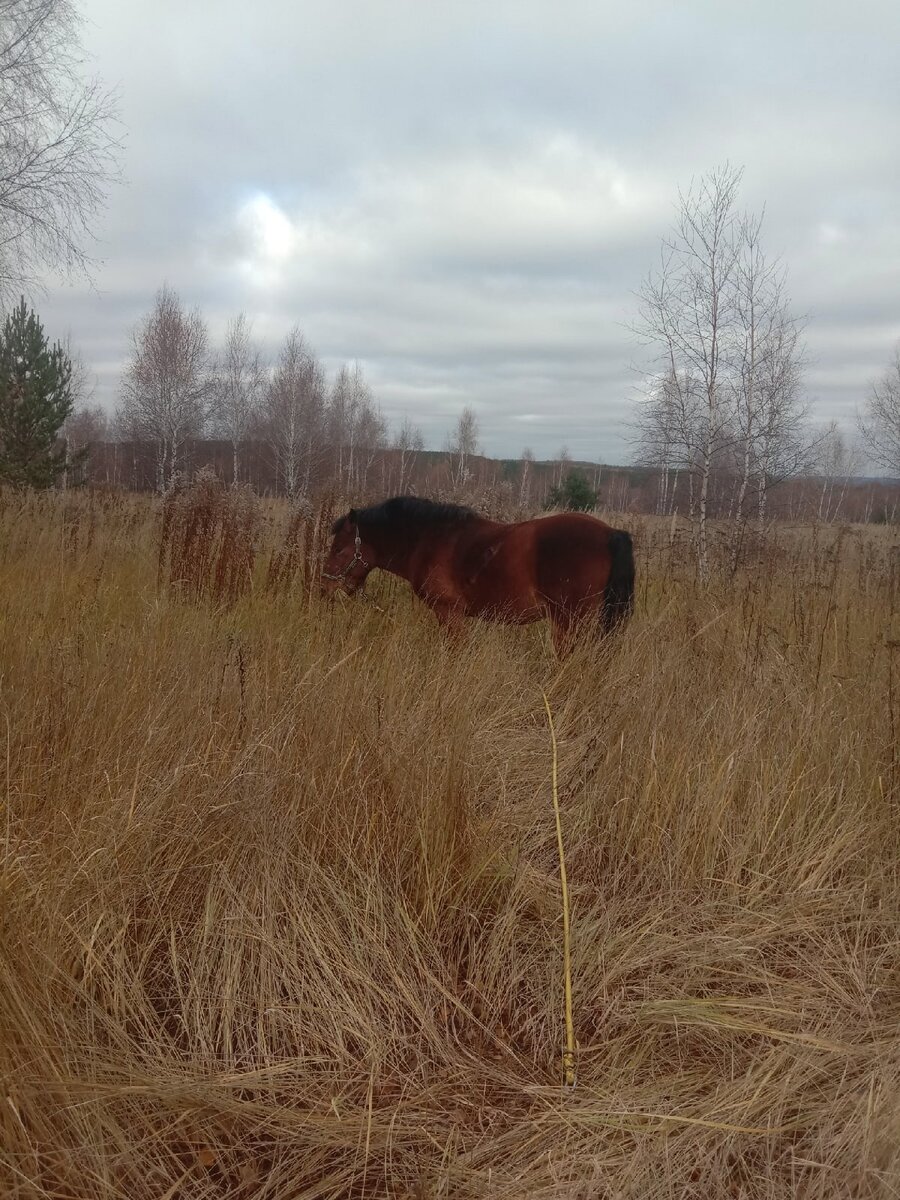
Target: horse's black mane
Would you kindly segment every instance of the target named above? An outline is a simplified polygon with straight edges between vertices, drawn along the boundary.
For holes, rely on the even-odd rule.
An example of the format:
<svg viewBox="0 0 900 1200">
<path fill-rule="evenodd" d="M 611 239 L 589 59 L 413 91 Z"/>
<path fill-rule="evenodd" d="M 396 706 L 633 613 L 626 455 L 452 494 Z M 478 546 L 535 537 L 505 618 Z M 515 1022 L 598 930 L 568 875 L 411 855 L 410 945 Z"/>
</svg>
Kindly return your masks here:
<svg viewBox="0 0 900 1200">
<path fill-rule="evenodd" d="M 358 524 L 371 525 L 400 524 L 431 525 L 440 524 L 444 525 L 464 523 L 475 518 L 479 515 L 468 507 L 449 503 L 442 503 L 419 497 L 403 495 L 394 497 L 363 509 L 353 510 L 336 521 L 332 531 L 336 531 L 347 517 Z"/>
</svg>

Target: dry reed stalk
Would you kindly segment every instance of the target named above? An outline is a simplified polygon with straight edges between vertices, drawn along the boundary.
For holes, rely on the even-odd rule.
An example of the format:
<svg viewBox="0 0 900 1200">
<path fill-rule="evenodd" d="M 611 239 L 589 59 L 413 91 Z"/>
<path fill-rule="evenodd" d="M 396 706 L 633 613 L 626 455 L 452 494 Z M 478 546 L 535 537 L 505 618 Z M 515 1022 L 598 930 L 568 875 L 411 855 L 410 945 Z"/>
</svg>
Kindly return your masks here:
<svg viewBox="0 0 900 1200">
<path fill-rule="evenodd" d="M 559 861 L 562 907 L 563 935 L 564 1007 L 565 1045 L 562 1058 L 564 1087 L 574 1089 L 576 1081 L 576 1049 L 572 1002 L 571 950 L 570 905 L 558 791 L 558 755 L 556 735 L 552 713 L 546 694 L 542 688 L 541 693 L 547 716 L 552 748 L 551 787 Z"/>
<path fill-rule="evenodd" d="M 247 487 L 228 488 L 211 472 L 201 472 L 189 486 L 172 488 L 164 498 L 157 559 L 159 584 L 183 600 L 208 599 L 221 604 L 231 604 L 251 589 L 255 560 L 255 544 L 260 518 L 258 501 Z"/>
</svg>

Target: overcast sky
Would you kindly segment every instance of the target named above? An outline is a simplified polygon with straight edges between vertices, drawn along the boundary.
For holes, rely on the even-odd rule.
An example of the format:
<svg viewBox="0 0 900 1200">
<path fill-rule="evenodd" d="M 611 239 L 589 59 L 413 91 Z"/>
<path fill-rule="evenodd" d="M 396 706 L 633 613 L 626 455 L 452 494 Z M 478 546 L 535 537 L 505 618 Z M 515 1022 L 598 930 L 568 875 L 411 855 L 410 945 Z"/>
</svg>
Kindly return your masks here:
<svg viewBox="0 0 900 1200">
<path fill-rule="evenodd" d="M 39 307 L 49 334 L 70 337 L 97 378 L 97 398 L 112 409 L 130 331 L 164 281 L 203 310 L 217 338 L 230 315 L 245 308 L 270 352 L 295 322 L 332 372 L 342 360 L 359 360 L 391 422 L 408 414 L 438 448 L 465 403 L 475 407 L 486 452 L 516 456 L 525 445 L 547 458 L 566 443 L 575 458 L 627 462 L 627 438 L 644 352 L 629 332 L 637 290 L 673 220 L 678 188 L 727 159 L 745 167 L 742 202 L 767 211 L 765 244 L 787 264 L 795 310 L 808 316 L 808 389 L 817 419 L 852 423 L 857 406 L 900 335 L 900 2 L 642 2 L 349 0 L 79 0 L 92 67 L 120 92 L 125 135 L 124 176 L 100 222 L 96 285 L 53 286 Z"/>
</svg>

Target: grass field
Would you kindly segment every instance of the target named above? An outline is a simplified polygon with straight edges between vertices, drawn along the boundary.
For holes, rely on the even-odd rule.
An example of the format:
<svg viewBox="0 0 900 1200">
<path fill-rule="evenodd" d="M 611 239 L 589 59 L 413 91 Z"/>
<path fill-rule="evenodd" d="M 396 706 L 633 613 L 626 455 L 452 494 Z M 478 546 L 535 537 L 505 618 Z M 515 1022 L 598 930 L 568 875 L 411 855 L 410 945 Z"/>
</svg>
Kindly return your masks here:
<svg viewBox="0 0 900 1200">
<path fill-rule="evenodd" d="M 370 580 L 372 601 L 320 602 L 307 585 L 317 547 L 278 505 L 227 509 L 226 556 L 217 554 L 214 518 L 175 512 L 164 531 L 158 501 L 77 494 L 0 498 L 0 1195 L 11 1198 L 378 1197 L 455 1198 L 898 1197 L 900 1189 L 900 531 L 782 528 L 732 580 L 723 570 L 705 592 L 695 582 L 686 545 L 666 524 L 619 516 L 634 533 L 639 574 L 636 617 L 614 645 L 582 647 L 560 667 L 543 628 L 475 627 L 463 647 L 449 647 L 399 583 Z M 540 688 L 546 689 L 559 734 L 561 808 L 572 904 L 577 1087 L 560 1088 L 564 1030 L 560 886 L 550 787 L 550 744 Z"/>
</svg>

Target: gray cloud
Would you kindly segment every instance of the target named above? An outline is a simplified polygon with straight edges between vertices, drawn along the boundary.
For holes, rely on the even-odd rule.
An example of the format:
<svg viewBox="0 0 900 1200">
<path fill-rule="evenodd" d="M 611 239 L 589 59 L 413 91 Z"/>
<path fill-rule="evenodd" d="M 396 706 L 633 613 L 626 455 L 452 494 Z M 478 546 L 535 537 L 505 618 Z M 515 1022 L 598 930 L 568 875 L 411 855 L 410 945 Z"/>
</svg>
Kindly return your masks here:
<svg viewBox="0 0 900 1200">
<path fill-rule="evenodd" d="M 677 188 L 726 158 L 746 166 L 743 202 L 767 208 L 767 244 L 788 265 L 796 309 L 808 315 L 809 391 L 817 418 L 849 420 L 900 334 L 900 146 L 898 142 L 900 9 L 890 0 L 841 8 L 815 3 L 761 3 L 738 12 L 716 3 L 635 3 L 625 12 L 591 2 L 426 5 L 405 0 L 328 3 L 138 0 L 84 0 L 86 46 L 107 83 L 119 83 L 127 132 L 126 186 L 116 191 L 103 225 L 96 289 L 53 285 L 40 310 L 51 333 L 70 336 L 98 376 L 98 397 L 112 407 L 130 330 L 164 279 L 203 309 L 217 335 L 235 310 L 246 308 L 269 351 L 296 321 L 330 368 L 349 358 L 362 362 L 389 417 L 413 416 L 437 446 L 465 402 L 476 407 L 489 452 L 551 454 L 564 442 L 576 456 L 623 460 L 642 351 L 628 332 L 637 288 L 672 220 Z"/>
</svg>

